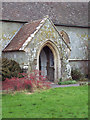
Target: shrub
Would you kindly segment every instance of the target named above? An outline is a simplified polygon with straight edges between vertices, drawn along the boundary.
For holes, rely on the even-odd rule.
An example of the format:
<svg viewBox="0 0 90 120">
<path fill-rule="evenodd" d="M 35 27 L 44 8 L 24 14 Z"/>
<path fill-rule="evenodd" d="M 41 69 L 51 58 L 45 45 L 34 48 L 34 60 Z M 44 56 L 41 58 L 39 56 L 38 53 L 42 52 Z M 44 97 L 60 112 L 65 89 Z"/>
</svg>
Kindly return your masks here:
<svg viewBox="0 0 90 120">
<path fill-rule="evenodd" d="M 73 80 L 80 80 L 80 79 L 82 76 L 81 72 L 77 69 L 72 69 L 71 71 L 71 75 Z"/>
<path fill-rule="evenodd" d="M 82 78 L 78 81 L 87 81 L 88 83 L 89 79 L 87 78 Z"/>
<path fill-rule="evenodd" d="M 2 80 L 5 80 L 5 78 L 18 77 L 18 73 L 22 72 L 22 71 L 19 65 L 16 61 L 12 60 L 8 60 L 7 58 L 2 58 Z"/>
<path fill-rule="evenodd" d="M 42 73 L 37 70 L 33 71 L 33 72 L 29 74 L 25 73 L 19 73 L 19 75 L 23 75 L 25 77 L 20 78 L 12 77 L 11 79 L 7 78 L 5 79 L 7 80 L 3 81 L 3 88 L 2 86 L 3 90 L 9 91 L 8 90 L 12 91 L 16 91 L 25 90 L 25 89 L 31 92 L 32 91 L 38 88 L 41 89 L 46 89 L 50 88 L 50 84 L 52 83 L 46 81 L 46 80 L 45 76 L 43 76 L 40 74 Z"/>
<path fill-rule="evenodd" d="M 76 81 L 74 80 L 68 80 L 70 81 L 66 81 L 58 82 L 59 85 L 65 85 L 72 84 L 76 84 Z"/>
<path fill-rule="evenodd" d="M 60 83 L 62 80 L 62 78 L 60 78 L 59 81 Z"/>
</svg>

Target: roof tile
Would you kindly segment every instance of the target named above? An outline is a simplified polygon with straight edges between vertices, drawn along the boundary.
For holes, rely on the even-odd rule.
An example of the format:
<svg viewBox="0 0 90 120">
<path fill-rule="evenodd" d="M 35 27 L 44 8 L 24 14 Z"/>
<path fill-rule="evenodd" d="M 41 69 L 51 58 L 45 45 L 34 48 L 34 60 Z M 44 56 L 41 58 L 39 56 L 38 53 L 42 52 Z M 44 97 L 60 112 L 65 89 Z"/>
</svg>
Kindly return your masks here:
<svg viewBox="0 0 90 120">
<path fill-rule="evenodd" d="M 28 23 L 28 21 L 40 19 L 47 15 L 49 15 L 51 20 L 52 20 L 54 24 L 70 25 L 81 26 L 88 26 L 88 2 L 3 2 L 2 5 L 2 18 L 3 20 L 20 21 L 24 21 L 22 22 L 27 21 Z"/>
</svg>

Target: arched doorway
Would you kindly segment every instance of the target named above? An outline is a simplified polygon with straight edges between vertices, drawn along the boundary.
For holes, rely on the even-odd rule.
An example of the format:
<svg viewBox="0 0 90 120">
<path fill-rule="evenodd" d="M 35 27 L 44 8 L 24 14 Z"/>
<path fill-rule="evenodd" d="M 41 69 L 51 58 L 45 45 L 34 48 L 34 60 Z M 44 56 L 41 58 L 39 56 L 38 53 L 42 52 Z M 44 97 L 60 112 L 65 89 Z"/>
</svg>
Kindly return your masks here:
<svg viewBox="0 0 90 120">
<path fill-rule="evenodd" d="M 37 56 L 36 54 L 37 58 L 37 63 L 36 68 L 37 70 L 41 70 L 41 61 L 40 57 L 41 55 L 45 57 L 41 57 L 44 58 L 45 64 L 47 68 L 47 64 L 46 60 L 47 62 L 47 57 L 46 56 L 48 55 L 48 51 L 46 54 L 44 49 L 47 49 L 52 53 L 50 54 L 53 58 L 52 57 L 53 61 L 52 59 L 53 62 L 49 62 L 51 63 L 49 65 L 52 63 L 51 67 L 52 65 L 51 69 L 52 67 L 52 72 L 49 71 L 51 71 L 49 68 L 47 71 L 46 67 L 44 70 L 46 70 L 45 74 L 48 75 L 49 73 L 49 76 L 47 76 L 49 80 L 53 80 L 53 82 L 57 83 L 58 81 L 61 77 L 61 62 L 60 53 L 58 47 L 54 44 L 56 43 L 54 43 L 50 40 L 48 40 L 46 41 L 41 44 L 40 43 L 40 47 L 38 47 L 37 52 Z M 50 78 L 50 76 L 54 78 L 55 79 Z M 50 61 L 50 59 L 48 60 Z M 53 65 L 54 63 L 54 67 Z"/>
<path fill-rule="evenodd" d="M 48 46 L 44 46 L 46 47 L 43 47 L 40 53 L 39 58 L 39 71 L 40 69 L 45 76 L 46 76 L 49 81 L 53 81 L 54 83 L 54 56 L 51 50 Z"/>
</svg>

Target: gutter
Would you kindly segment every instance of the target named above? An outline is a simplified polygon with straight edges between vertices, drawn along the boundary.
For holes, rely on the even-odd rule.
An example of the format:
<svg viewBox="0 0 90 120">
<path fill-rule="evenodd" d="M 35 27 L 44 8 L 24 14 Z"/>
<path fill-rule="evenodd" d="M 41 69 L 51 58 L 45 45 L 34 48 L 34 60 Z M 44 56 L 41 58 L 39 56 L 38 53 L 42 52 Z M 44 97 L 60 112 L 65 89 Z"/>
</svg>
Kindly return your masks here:
<svg viewBox="0 0 90 120">
<path fill-rule="evenodd" d="M 27 23 L 29 22 L 27 21 L 22 21 L 10 20 L 1 20 L 0 18 L 0 21 L 7 22 L 11 22 L 20 23 L 24 23 L 22 24 Z"/>
<path fill-rule="evenodd" d="M 61 24 L 54 23 L 55 26 L 60 26 L 71 27 L 84 28 L 90 28 L 89 24 L 88 26 L 84 26 L 83 24 L 83 26 L 79 25 L 76 25 L 64 24 L 61 23 Z M 24 23 L 22 24 L 27 23 L 31 21 L 25 21 L 13 20 L 7 20 L 3 19 L 2 21 L 0 18 L 0 21 L 7 22 L 11 22 L 22 23 Z"/>
<path fill-rule="evenodd" d="M 54 23 L 55 26 L 60 26 L 71 27 L 84 28 L 90 28 L 90 26 L 86 26 L 76 25 L 64 24 L 60 24 Z"/>
</svg>

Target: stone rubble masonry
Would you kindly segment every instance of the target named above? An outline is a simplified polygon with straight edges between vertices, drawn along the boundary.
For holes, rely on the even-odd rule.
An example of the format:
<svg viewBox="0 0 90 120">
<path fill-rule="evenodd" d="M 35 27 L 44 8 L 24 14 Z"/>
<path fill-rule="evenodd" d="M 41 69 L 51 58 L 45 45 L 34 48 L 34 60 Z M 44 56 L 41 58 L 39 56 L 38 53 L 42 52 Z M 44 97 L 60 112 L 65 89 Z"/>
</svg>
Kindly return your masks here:
<svg viewBox="0 0 90 120">
<path fill-rule="evenodd" d="M 20 51 L 5 52 L 3 53 L 3 57 L 6 57 L 10 59 L 13 59 L 18 62 L 23 69 L 27 69 L 30 73 L 30 71 L 35 69 L 39 69 L 39 56 L 41 51 L 44 46 L 48 46 L 52 51 L 52 52 L 54 55 L 54 61 L 55 63 L 54 68 L 55 66 L 55 71 L 54 75 L 55 77 L 55 81 L 53 82 L 57 82 L 61 77 L 64 80 L 66 80 L 70 78 L 71 78 L 69 71 L 70 71 L 67 67 L 69 63 L 68 58 L 68 50 L 70 50 L 69 46 L 67 46 L 67 45 L 60 35 L 56 28 L 49 18 L 44 18 L 37 28 L 36 29 L 36 33 L 34 30 L 34 33 L 28 37 L 28 38 L 21 48 L 18 50 Z M 19 50 L 24 50 L 22 51 Z"/>
</svg>

